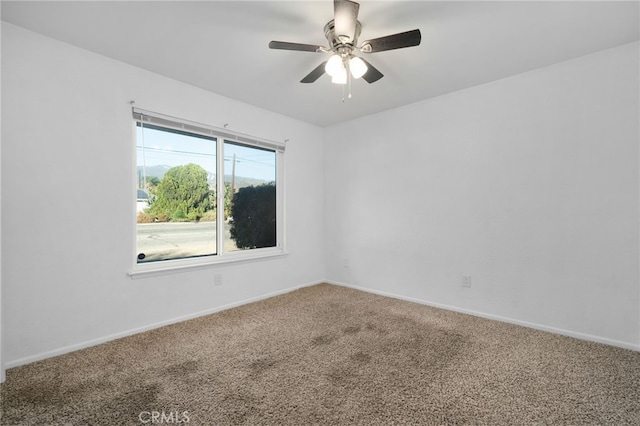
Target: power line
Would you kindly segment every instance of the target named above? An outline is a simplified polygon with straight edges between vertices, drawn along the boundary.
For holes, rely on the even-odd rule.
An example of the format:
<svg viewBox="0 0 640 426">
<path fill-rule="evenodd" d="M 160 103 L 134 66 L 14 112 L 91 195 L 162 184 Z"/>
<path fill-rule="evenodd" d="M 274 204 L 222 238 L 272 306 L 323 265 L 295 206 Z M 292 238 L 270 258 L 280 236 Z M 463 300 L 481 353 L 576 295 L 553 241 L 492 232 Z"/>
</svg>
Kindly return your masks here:
<svg viewBox="0 0 640 426">
<path fill-rule="evenodd" d="M 216 153 L 208 154 L 210 153 L 197 152 L 177 150 L 171 149 L 157 148 L 143 147 L 137 144 L 136 148 L 141 148 L 147 151 L 161 152 L 174 154 L 190 155 L 194 155 L 206 157 L 211 157 L 216 158 Z"/>
<path fill-rule="evenodd" d="M 198 152 L 188 151 L 168 149 L 144 147 L 137 145 L 136 147 L 143 150 L 148 151 L 165 153 L 169 154 L 184 155 L 198 156 L 205 157 L 215 158 L 217 154 L 213 154 Z M 268 166 L 275 166 L 275 164 L 270 162 L 260 161 L 254 160 L 247 157 L 240 157 L 235 154 L 237 162 L 251 163 Z M 225 161 L 231 161 L 232 156 L 225 156 Z"/>
</svg>

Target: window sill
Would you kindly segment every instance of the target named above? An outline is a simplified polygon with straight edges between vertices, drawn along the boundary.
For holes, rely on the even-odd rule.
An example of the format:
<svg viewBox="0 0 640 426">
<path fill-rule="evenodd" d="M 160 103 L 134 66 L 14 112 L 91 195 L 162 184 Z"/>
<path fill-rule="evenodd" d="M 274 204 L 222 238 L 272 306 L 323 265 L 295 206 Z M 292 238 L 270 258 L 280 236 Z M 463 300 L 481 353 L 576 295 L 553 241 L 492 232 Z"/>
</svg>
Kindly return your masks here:
<svg viewBox="0 0 640 426">
<path fill-rule="evenodd" d="M 128 274 L 132 279 L 136 279 L 169 274 L 187 272 L 215 267 L 221 265 L 225 265 L 264 260 L 287 256 L 289 254 L 285 250 L 276 248 L 269 248 L 267 249 L 257 249 L 239 252 L 227 253 L 222 257 L 213 256 L 204 258 L 190 259 L 184 259 L 161 261 L 150 263 L 136 264 Z"/>
</svg>

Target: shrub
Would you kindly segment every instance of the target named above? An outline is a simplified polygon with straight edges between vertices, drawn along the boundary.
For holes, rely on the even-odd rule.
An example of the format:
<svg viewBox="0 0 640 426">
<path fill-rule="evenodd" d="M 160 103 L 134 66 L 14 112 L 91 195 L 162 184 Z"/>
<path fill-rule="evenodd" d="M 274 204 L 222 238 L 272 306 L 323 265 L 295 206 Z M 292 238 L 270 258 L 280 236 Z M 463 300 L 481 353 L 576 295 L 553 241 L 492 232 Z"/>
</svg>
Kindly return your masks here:
<svg viewBox="0 0 640 426">
<path fill-rule="evenodd" d="M 170 218 L 166 214 L 162 213 L 160 213 L 155 216 L 155 221 L 158 222 L 168 222 Z"/>
<path fill-rule="evenodd" d="M 137 215 L 137 223 L 152 223 L 154 222 L 154 218 L 151 214 L 143 212 L 139 212 Z"/>
<path fill-rule="evenodd" d="M 175 210 L 172 216 L 172 219 L 177 220 L 183 219 L 185 218 L 185 214 L 183 210 L 180 208 L 179 208 Z"/>
<path fill-rule="evenodd" d="M 215 209 L 211 210 L 210 210 L 204 213 L 201 219 L 200 218 L 201 221 L 212 222 L 217 220 L 217 213 Z"/>
<path fill-rule="evenodd" d="M 231 237 L 235 240 L 236 246 L 240 249 L 271 247 L 276 246 L 276 186 L 272 183 L 241 188 L 233 197 L 231 209 L 232 220 L 230 230 Z"/>
</svg>

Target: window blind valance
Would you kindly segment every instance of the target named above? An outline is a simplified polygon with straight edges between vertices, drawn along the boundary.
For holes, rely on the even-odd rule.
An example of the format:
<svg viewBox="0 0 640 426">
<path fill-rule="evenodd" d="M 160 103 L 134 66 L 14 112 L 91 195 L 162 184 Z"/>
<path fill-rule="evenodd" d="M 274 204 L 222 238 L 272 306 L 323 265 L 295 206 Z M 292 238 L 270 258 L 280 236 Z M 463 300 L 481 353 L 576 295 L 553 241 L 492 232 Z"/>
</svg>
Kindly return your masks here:
<svg viewBox="0 0 640 426">
<path fill-rule="evenodd" d="M 209 137 L 217 137 L 230 142 L 237 142 L 242 144 L 281 152 L 285 152 L 285 142 L 280 142 L 272 141 L 235 132 L 224 128 L 219 128 L 174 117 L 133 107 L 132 110 L 133 118 L 137 121 L 143 124 L 156 125 L 171 128 L 177 130 L 198 134 Z"/>
</svg>

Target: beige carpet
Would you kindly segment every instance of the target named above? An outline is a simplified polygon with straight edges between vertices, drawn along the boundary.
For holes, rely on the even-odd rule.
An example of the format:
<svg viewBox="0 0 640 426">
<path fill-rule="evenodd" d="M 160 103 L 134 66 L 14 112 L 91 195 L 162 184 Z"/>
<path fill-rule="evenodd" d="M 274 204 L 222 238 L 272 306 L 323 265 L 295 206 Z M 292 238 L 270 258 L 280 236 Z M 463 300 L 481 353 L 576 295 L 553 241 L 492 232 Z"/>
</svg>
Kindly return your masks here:
<svg viewBox="0 0 640 426">
<path fill-rule="evenodd" d="M 555 335 L 329 285 L 318 285 L 288 294 L 7 371 L 7 380 L 0 388 L 2 400 L 1 425 L 126 425 L 161 424 L 224 425 L 244 424 L 337 425 L 345 424 L 478 425 L 640 425 L 640 353 Z"/>
</svg>

